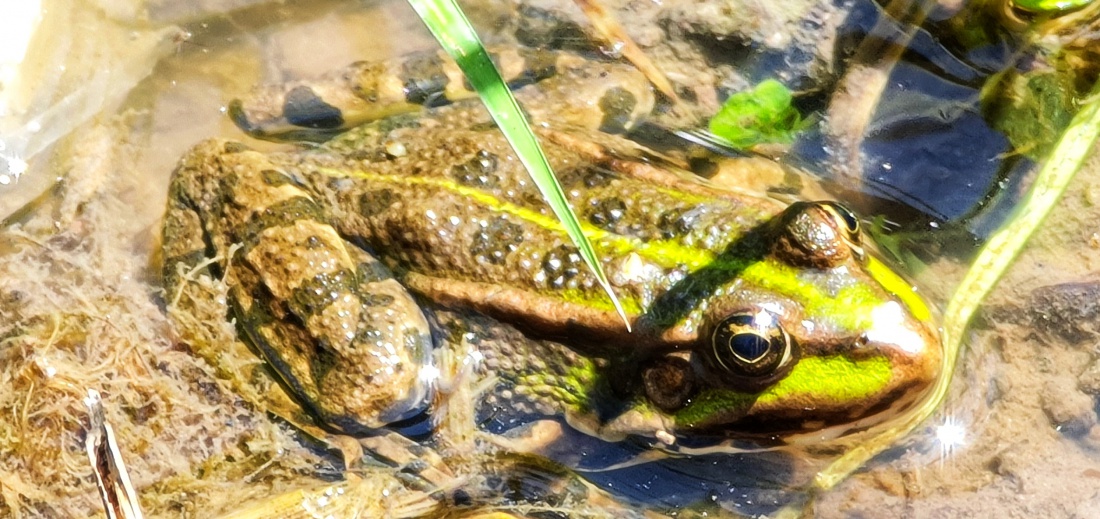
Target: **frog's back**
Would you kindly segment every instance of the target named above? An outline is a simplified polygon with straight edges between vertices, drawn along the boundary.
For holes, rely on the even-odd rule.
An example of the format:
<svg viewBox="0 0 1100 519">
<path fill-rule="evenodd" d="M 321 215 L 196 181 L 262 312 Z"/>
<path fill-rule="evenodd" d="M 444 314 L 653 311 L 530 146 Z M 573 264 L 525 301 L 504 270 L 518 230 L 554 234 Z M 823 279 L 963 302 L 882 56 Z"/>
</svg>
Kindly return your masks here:
<svg viewBox="0 0 1100 519">
<path fill-rule="evenodd" d="M 569 70 L 562 78 L 593 80 L 593 90 L 550 84 L 523 93 L 548 156 L 633 325 L 632 333 L 623 323 L 501 135 L 477 105 L 451 105 L 423 115 L 399 115 L 352 130 L 318 147 L 261 156 L 231 144 L 206 145 L 185 161 L 208 164 L 233 179 L 245 168 L 258 189 L 292 190 L 298 213 L 249 208 L 234 229 L 217 229 L 226 216 L 218 202 L 188 218 L 218 232 L 221 244 L 243 241 L 250 251 L 267 236 L 280 236 L 310 220 L 323 223 L 352 259 L 339 282 L 369 278 L 388 267 L 405 287 L 440 304 L 475 309 L 539 337 L 565 339 L 557 352 L 582 342 L 606 344 L 565 366 L 552 385 L 527 359 L 517 359 L 494 375 L 522 386 L 547 385 L 552 404 L 580 423 L 600 399 L 635 395 L 611 405 L 621 416 L 598 416 L 600 436 L 646 435 L 667 442 L 682 434 L 736 435 L 747 427 L 765 435 L 816 430 L 819 426 L 855 422 L 912 405 L 936 375 L 940 351 L 926 309 L 908 286 L 865 253 L 857 219 L 835 202 L 798 203 L 785 207 L 765 197 L 737 195 L 708 186 L 623 139 L 594 131 L 636 110 L 643 95 L 606 80 L 637 75 L 619 64 Z M 309 269 L 296 286 L 318 289 L 284 303 L 262 304 L 279 311 L 254 320 L 261 330 L 271 321 L 296 333 L 347 296 L 383 313 L 387 309 L 369 291 L 313 281 L 336 279 Z M 292 380 L 333 373 L 350 392 L 356 375 L 343 376 L 324 344 L 333 341 L 321 335 L 322 355 L 302 362 Z M 596 117 L 571 117 L 576 110 L 564 110 L 565 123 L 544 124 L 558 106 L 592 107 Z M 318 230 L 296 244 L 284 239 L 291 257 L 305 257 Z M 189 194 L 189 204 L 226 199 L 224 189 Z M 612 373 L 585 356 L 593 352 L 620 364 Z M 395 415 L 395 410 L 372 406 L 371 424 Z M 265 292 L 261 287 L 238 295 L 253 305 Z M 385 265 L 363 270 L 370 256 L 354 246 L 363 246 Z M 835 391 L 837 373 L 859 388 Z M 398 394 L 417 394 L 413 382 L 397 382 Z M 399 326 L 364 328 L 364 338 Z M 258 159 L 241 166 L 239 155 Z M 564 390 L 576 398 L 559 399 Z"/>
<path fill-rule="evenodd" d="M 315 151 L 283 155 L 281 166 L 293 176 L 307 181 L 315 197 L 331 199 L 335 224 L 341 233 L 365 242 L 397 272 L 416 274 L 405 281 L 429 296 L 445 298 L 449 292 L 511 288 L 559 303 L 569 301 L 588 316 L 577 315 L 573 322 L 616 335 L 624 330 L 602 290 L 505 139 L 488 123 L 479 107 L 454 106 L 435 117 L 387 121 L 356 129 Z M 631 315 L 638 315 L 705 256 L 716 256 L 783 208 L 773 199 L 727 195 L 668 167 L 637 159 L 637 147 L 605 134 L 597 144 L 576 128 L 565 131 L 546 129 L 538 131 L 549 162 Z M 499 312 L 528 314 L 526 309 L 515 308 Z M 538 305 L 531 298 L 523 305 Z"/>
</svg>

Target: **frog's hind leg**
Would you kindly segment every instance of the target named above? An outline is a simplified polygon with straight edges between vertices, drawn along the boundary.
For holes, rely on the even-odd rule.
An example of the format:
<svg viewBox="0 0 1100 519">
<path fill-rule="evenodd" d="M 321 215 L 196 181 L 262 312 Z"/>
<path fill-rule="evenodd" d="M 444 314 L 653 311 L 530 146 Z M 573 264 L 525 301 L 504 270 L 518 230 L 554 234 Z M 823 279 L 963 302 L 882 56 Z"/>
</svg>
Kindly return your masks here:
<svg viewBox="0 0 1100 519">
<path fill-rule="evenodd" d="M 455 62 L 442 52 L 425 52 L 390 60 L 371 62 L 357 62 L 343 69 L 317 78 L 258 88 L 244 98 L 230 103 L 229 113 L 238 126 L 253 137 L 274 140 L 325 140 L 334 133 L 396 114 L 414 112 L 424 107 L 439 106 L 476 95 Z M 583 60 L 577 56 L 559 53 L 510 49 L 494 51 L 491 55 L 509 85 L 521 86 L 553 75 L 558 68 L 578 66 Z"/>
<path fill-rule="evenodd" d="M 220 262 L 240 331 L 265 358 L 295 396 L 326 425 L 345 432 L 363 432 L 414 413 L 426 403 L 430 380 L 422 375 L 431 355 L 431 340 L 427 322 L 410 295 L 378 261 L 345 241 L 332 227 L 323 208 L 266 156 L 235 143 L 210 141 L 200 145 L 183 159 L 172 180 L 172 201 L 165 229 L 165 256 L 194 262 L 212 252 L 224 258 L 236 243 L 240 248 L 231 261 Z"/>
<path fill-rule="evenodd" d="M 397 114 L 414 112 L 470 98 L 476 95 L 455 62 L 441 52 L 430 52 L 384 61 L 355 63 L 341 70 L 318 78 L 258 88 L 244 98 L 230 103 L 229 113 L 239 127 L 253 137 L 271 140 L 323 141 L 342 131 Z M 547 101 L 536 95 L 523 103 L 535 119 L 573 124 L 595 128 L 608 121 L 614 122 L 605 129 L 618 133 L 651 112 L 654 102 L 652 91 L 644 76 L 626 64 L 589 61 L 573 53 L 521 49 L 497 49 L 490 54 L 506 82 L 514 89 L 551 79 L 548 91 L 560 89 L 562 93 Z M 571 121 L 574 112 L 586 114 L 583 121 Z M 589 120 L 601 111 L 608 115 Z M 541 109 L 547 112 L 545 118 L 536 112 Z M 584 107 L 567 110 L 562 107 Z"/>
</svg>

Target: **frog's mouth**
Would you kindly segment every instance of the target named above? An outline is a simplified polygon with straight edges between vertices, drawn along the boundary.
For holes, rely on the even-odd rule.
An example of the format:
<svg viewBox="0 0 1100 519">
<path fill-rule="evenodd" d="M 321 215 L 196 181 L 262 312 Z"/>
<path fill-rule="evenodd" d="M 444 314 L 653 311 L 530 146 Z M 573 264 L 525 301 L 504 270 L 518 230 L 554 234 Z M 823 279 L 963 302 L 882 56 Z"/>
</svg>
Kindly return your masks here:
<svg viewBox="0 0 1100 519">
<path fill-rule="evenodd" d="M 805 351 L 795 346 L 786 373 L 757 387 L 725 383 L 716 373 L 714 361 L 697 352 L 683 351 L 667 352 L 636 363 L 632 368 L 634 403 L 613 416 L 608 416 L 599 429 L 602 436 L 637 436 L 654 439 L 667 447 L 700 448 L 707 445 L 743 440 L 764 448 L 790 444 L 828 441 L 868 430 L 904 413 L 923 400 L 938 373 L 929 366 L 938 365 L 938 357 L 922 351 L 911 351 L 911 341 L 895 340 L 883 343 L 883 338 L 865 335 L 844 339 L 848 347 L 815 347 Z M 932 333 L 916 323 L 919 332 Z"/>
</svg>

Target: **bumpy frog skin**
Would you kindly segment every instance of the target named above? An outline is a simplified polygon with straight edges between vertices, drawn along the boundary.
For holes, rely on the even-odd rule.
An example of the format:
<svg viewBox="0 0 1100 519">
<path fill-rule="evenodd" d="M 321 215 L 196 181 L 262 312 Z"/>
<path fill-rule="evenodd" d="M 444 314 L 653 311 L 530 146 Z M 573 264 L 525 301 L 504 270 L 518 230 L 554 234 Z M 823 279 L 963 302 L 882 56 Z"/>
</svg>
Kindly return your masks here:
<svg viewBox="0 0 1100 519">
<path fill-rule="evenodd" d="M 497 381 L 483 408 L 562 416 L 577 429 L 611 440 L 634 435 L 673 445 L 678 439 L 709 436 L 778 442 L 829 428 L 840 434 L 882 421 L 916 402 L 938 373 L 942 352 L 927 308 L 904 282 L 863 249 L 858 221 L 843 206 L 828 202 L 785 204 L 716 188 L 663 162 L 630 141 L 595 130 L 621 130 L 652 107 L 653 97 L 641 76 L 625 65 L 512 53 L 499 61 L 525 60 L 529 79 L 545 79 L 518 92 L 550 160 L 632 323 L 629 333 L 480 104 L 461 102 L 416 114 L 392 115 L 434 100 L 458 98 L 464 92 L 455 66 L 435 58 L 419 58 L 410 65 L 360 64 L 320 80 L 264 89 L 231 109 L 241 126 L 255 136 L 341 134 L 317 146 L 264 154 L 232 141 L 205 141 L 184 156 L 172 180 L 164 233 L 166 273 L 243 246 L 217 273 L 226 275 L 239 328 L 319 421 L 344 432 L 364 433 L 429 405 L 432 331 L 420 306 L 457 309 L 469 318 L 437 325 L 437 336 L 459 334 L 479 350 L 480 373 Z M 384 114 L 386 119 L 350 128 Z"/>
</svg>

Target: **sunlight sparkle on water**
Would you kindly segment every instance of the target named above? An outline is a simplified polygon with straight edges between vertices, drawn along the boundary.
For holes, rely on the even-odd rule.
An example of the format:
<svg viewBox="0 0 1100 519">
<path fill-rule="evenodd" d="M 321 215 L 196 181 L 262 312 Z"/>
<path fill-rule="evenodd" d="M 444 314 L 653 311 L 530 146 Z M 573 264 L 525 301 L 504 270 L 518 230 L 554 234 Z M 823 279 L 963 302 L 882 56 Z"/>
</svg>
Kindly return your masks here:
<svg viewBox="0 0 1100 519">
<path fill-rule="evenodd" d="M 26 172 L 28 166 L 27 162 L 16 156 L 6 156 L 0 155 L 0 184 L 7 185 L 18 180 L 21 175 Z"/>
<path fill-rule="evenodd" d="M 431 383 L 437 383 L 441 376 L 441 373 L 439 369 L 431 365 L 425 365 L 420 368 L 419 379 L 424 382 Z"/>
<path fill-rule="evenodd" d="M 945 419 L 943 424 L 935 427 L 935 437 L 941 448 L 941 463 L 947 458 L 953 455 L 956 448 L 965 445 L 967 432 L 965 426 L 956 420 L 952 415 Z"/>
</svg>

